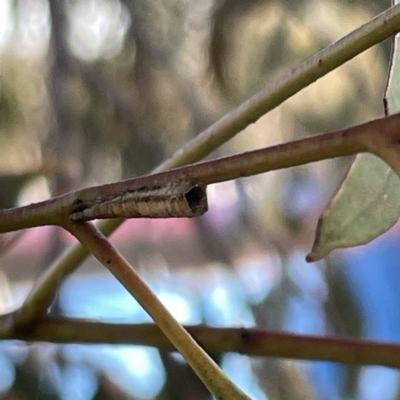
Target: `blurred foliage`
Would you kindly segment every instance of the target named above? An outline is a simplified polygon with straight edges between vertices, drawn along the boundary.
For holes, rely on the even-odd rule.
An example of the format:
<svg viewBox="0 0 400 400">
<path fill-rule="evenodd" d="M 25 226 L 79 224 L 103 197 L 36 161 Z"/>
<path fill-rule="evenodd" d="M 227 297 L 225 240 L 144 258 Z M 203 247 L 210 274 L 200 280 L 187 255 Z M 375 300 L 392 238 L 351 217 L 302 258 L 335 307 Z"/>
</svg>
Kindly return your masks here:
<svg viewBox="0 0 400 400">
<path fill-rule="evenodd" d="M 52 195 L 93 184 L 99 184 L 146 173 L 198 133 L 280 74 L 362 24 L 389 5 L 389 1 L 307 0 L 231 0 L 189 1 L 167 0 L 160 2 L 121 0 L 84 1 L 80 0 L 12 0 L 10 4 L 9 29 L 0 43 L 2 70 L 0 125 L 0 204 L 2 208 L 17 205 L 20 197 L 32 199 L 22 185 L 33 176 L 45 177 Z M 115 239 L 144 276 L 166 279 L 178 272 L 189 271 L 191 280 L 181 280 L 191 294 L 222 281 L 230 288 L 231 304 L 240 297 L 233 283 L 240 279 L 249 290 L 243 310 L 224 310 L 236 323 L 302 332 L 363 337 L 362 319 L 350 287 L 336 268 L 342 259 L 331 258 L 328 265 L 306 266 L 302 260 L 312 241 L 317 215 L 340 180 L 349 160 L 332 160 L 317 164 L 210 187 L 210 213 L 202 219 L 193 222 L 187 234 L 174 238 L 172 228 L 163 233 L 149 221 L 139 238 L 130 224 Z M 213 155 L 224 155 L 261 147 L 355 124 L 383 114 L 382 99 L 389 47 L 388 43 L 371 49 L 301 92 L 253 124 Z M 354 368 L 340 367 L 344 380 L 332 378 L 332 382 L 318 385 L 308 364 L 266 359 L 251 359 L 253 378 L 270 399 L 350 398 L 358 391 L 359 379 Z M 14 383 L 1 399 L 63 398 L 44 384 L 40 353 L 29 347 L 29 355 L 24 362 L 17 363 Z M 209 398 L 185 364 L 166 354 L 160 354 L 168 380 L 157 399 L 195 399 Z M 28 264 L 43 260 L 49 249 L 43 245 L 41 256 L 20 246 L 20 256 L 2 257 L 3 274 L 21 282 L 26 277 Z M 93 399 L 135 398 L 99 369 L 97 391 Z M 211 295 L 200 294 L 201 320 L 207 322 L 207 308 Z M 49 362 L 64 370 L 69 362 L 56 354 Z M 261 282 L 270 288 L 262 295 L 257 295 L 256 287 Z M 95 268 L 95 262 L 87 262 L 86 268 Z M 230 320 L 221 314 L 216 320 Z"/>
</svg>

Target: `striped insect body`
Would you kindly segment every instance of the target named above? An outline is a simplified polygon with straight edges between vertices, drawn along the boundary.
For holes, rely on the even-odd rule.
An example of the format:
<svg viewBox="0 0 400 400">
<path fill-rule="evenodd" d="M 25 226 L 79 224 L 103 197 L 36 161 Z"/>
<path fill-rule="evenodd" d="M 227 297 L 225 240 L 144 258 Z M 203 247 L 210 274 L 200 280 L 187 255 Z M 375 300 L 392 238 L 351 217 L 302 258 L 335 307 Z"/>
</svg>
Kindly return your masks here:
<svg viewBox="0 0 400 400">
<path fill-rule="evenodd" d="M 93 202 L 76 200 L 70 214 L 70 219 L 74 221 L 85 221 L 95 219 L 114 218 L 118 217 L 129 218 L 139 218 L 143 217 L 154 218 L 183 217 L 196 217 L 201 215 L 206 212 L 208 208 L 206 190 L 205 185 L 183 177 L 182 179 L 160 184 L 154 184 L 133 189 L 129 189 L 120 194 L 109 198 L 97 197 Z"/>
</svg>

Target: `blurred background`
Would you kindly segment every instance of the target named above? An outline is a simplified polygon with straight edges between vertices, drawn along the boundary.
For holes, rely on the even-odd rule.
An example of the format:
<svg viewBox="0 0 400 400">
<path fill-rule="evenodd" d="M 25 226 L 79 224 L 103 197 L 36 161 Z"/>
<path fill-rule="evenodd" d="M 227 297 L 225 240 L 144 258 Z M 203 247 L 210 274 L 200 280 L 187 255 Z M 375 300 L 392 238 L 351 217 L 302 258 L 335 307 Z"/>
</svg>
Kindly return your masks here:
<svg viewBox="0 0 400 400">
<path fill-rule="evenodd" d="M 152 2 L 141 0 L 1 0 L 0 5 L 0 209 L 34 202 L 89 185 L 97 185 L 147 173 L 189 140 L 279 75 L 389 7 L 390 1 L 372 0 L 167 0 Z M 303 261 L 312 244 L 317 220 L 352 159 L 338 159 L 209 186 L 209 213 L 195 220 L 129 220 L 112 237 L 113 242 L 182 323 L 216 326 L 246 326 L 300 333 L 384 340 L 400 340 L 400 267 L 398 226 L 368 246 L 336 252 L 324 261 L 309 265 Z M 132 346 L 29 344 L 15 341 L 0 343 L 0 399 L 211 399 L 181 357 L 151 348 Z M 233 154 L 360 123 L 383 115 L 383 96 L 390 50 L 390 40 L 362 54 L 284 103 L 212 154 L 210 158 Z M 255 399 L 356 399 L 365 400 L 400 399 L 400 373 L 386 368 L 349 366 L 325 362 L 299 361 L 225 354 L 216 358 L 227 374 Z M 39 274 L 74 240 L 59 228 L 45 227 L 0 236 L 0 308 L 3 313 L 20 306 Z M 125 323 L 149 322 L 150 318 L 99 263 L 91 258 L 63 284 L 52 310 L 53 314 Z"/>
</svg>

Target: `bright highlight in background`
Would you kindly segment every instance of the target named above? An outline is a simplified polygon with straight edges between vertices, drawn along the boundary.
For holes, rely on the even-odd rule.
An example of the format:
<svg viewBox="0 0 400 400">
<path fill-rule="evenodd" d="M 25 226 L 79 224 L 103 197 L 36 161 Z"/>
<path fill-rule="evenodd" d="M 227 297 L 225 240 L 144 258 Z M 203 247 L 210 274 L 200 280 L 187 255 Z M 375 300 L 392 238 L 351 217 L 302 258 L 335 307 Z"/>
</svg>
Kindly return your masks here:
<svg viewBox="0 0 400 400">
<path fill-rule="evenodd" d="M 111 1 L 103 0 L 101 1 L 78 1 L 74 3 L 70 11 L 71 24 L 70 25 L 69 40 L 72 52 L 78 57 L 87 61 L 93 61 L 98 58 L 112 58 L 119 52 L 123 43 L 123 39 L 130 24 L 130 17 L 128 13 L 119 1 Z"/>
<path fill-rule="evenodd" d="M 0 50 L 4 47 L 7 41 L 12 29 L 11 10 L 10 0 L 4 0 L 0 1 Z"/>
</svg>

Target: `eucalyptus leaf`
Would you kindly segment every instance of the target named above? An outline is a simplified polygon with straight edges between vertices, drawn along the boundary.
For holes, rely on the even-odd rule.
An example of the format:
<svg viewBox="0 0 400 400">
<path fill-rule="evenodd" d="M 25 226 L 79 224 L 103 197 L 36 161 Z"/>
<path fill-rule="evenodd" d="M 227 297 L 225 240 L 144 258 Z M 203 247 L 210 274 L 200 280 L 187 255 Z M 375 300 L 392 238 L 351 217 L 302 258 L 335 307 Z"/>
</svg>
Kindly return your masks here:
<svg viewBox="0 0 400 400">
<path fill-rule="evenodd" d="M 307 261 L 316 261 L 326 256 L 332 251 L 338 248 L 355 246 L 368 243 L 388 230 L 396 223 L 400 216 L 400 180 L 397 174 L 381 159 L 371 154 L 362 154 L 357 156 L 340 187 L 329 203 L 319 220 L 314 244 L 311 252 L 307 257 Z M 400 36 L 399 33 L 394 39 L 384 103 L 386 115 L 389 115 L 400 112 Z"/>
<path fill-rule="evenodd" d="M 362 154 L 357 157 L 340 187 L 328 205 L 321 217 L 318 226 L 315 240 L 312 251 L 307 258 L 308 261 L 316 261 L 326 256 L 334 249 L 366 244 L 385 232 L 396 223 L 400 215 L 400 179 L 386 163 L 379 158 L 371 154 Z"/>
</svg>

